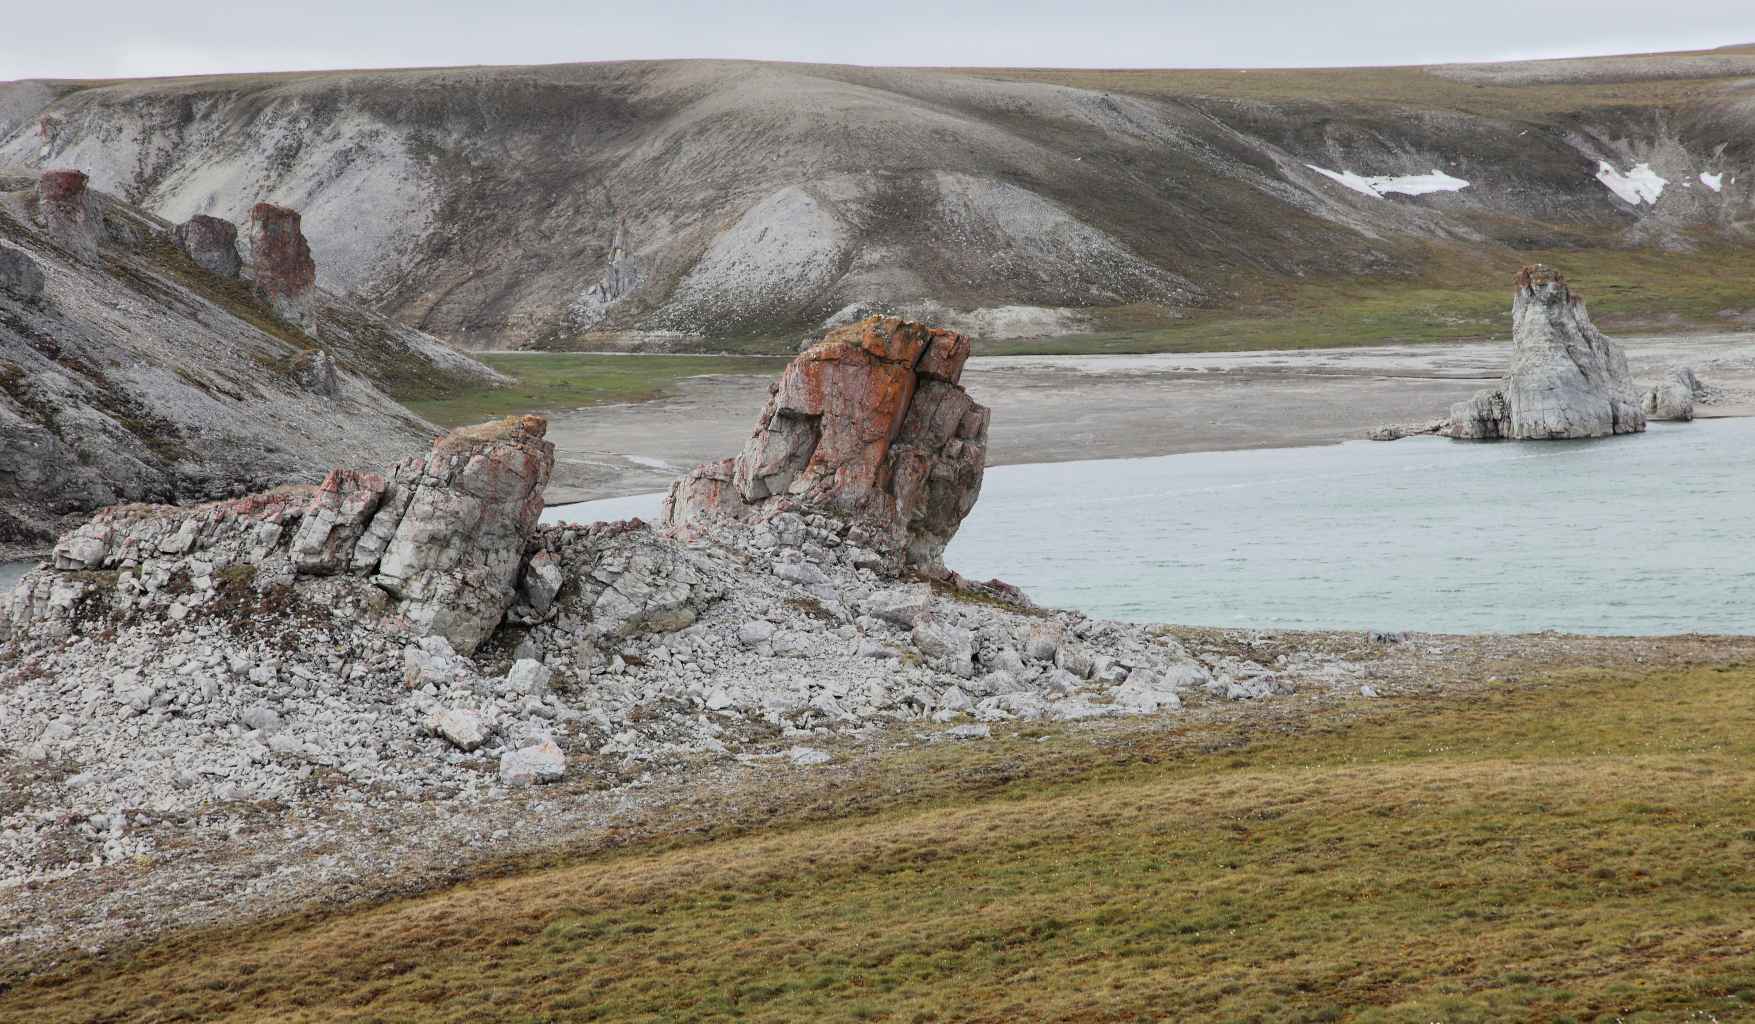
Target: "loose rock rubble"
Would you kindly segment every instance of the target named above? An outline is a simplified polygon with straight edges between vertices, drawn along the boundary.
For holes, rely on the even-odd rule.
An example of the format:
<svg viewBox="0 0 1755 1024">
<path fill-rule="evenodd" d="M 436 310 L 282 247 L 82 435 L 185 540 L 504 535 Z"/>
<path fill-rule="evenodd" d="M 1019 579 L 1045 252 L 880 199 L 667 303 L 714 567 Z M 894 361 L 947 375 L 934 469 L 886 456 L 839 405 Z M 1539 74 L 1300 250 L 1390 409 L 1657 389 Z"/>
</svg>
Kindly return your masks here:
<svg viewBox="0 0 1755 1024">
<path fill-rule="evenodd" d="M 1361 668 L 1332 654 L 1281 654 L 1271 665 L 1234 650 L 1190 650 L 1161 629 L 1039 609 L 998 580 L 974 585 L 941 568 L 911 568 L 898 550 L 922 536 L 875 531 L 866 504 L 840 516 L 802 502 L 751 518 L 706 516 L 673 533 L 632 522 L 537 526 L 553 453 L 541 418 L 523 417 L 456 431 L 386 474 L 335 469 L 320 483 L 190 508 L 135 505 L 110 508 L 59 541 L 52 562 L 21 580 L 0 617 L 0 747 L 18 752 L 0 819 L 0 889 L 177 850 L 269 815 L 292 822 L 344 803 L 414 830 L 453 827 L 455 804 L 477 813 L 582 773 L 637 787 L 655 769 L 696 772 L 768 759 L 803 770 L 835 763 L 837 749 L 899 729 L 976 742 L 1002 722 L 1075 722 L 1269 699 L 1299 690 L 1356 694 Z M 958 525 L 941 507 L 927 535 L 945 537 Z"/>
<path fill-rule="evenodd" d="M 1571 292 L 1562 274 L 1540 263 L 1520 270 L 1513 306 L 1513 355 L 1511 368 L 1501 388 L 1483 391 L 1452 407 L 1448 435 L 1459 439 L 1559 439 L 1599 437 L 1644 431 L 1646 424 L 1623 351 L 1591 323 L 1582 298 Z"/>
</svg>

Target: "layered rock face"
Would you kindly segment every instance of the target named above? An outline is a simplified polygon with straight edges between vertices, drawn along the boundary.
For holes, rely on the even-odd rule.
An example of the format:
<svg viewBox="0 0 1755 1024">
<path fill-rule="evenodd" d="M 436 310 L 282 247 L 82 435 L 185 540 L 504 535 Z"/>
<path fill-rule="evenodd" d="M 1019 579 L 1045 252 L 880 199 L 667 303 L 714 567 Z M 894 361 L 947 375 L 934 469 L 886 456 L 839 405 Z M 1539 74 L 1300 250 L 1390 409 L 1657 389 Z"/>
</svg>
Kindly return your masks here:
<svg viewBox="0 0 1755 1024">
<path fill-rule="evenodd" d="M 1572 294 L 1562 274 L 1540 264 L 1523 268 L 1518 276 L 1513 308 L 1513 357 L 1510 371 L 1501 388 L 1483 391 L 1452 408 L 1449 436 L 1466 439 L 1564 439 L 1600 437 L 1644 431 L 1645 423 L 1623 351 L 1590 322 L 1582 297 Z"/>
<path fill-rule="evenodd" d="M 316 327 L 316 266 L 301 228 L 301 216 L 297 211 L 269 203 L 258 203 L 251 210 L 247 226 L 251 269 L 256 289 L 280 316 L 314 335 Z"/>
<path fill-rule="evenodd" d="M 869 545 L 895 564 L 937 568 L 944 549 L 977 499 L 984 471 L 989 413 L 957 384 L 971 346 L 964 335 L 894 318 L 875 317 L 834 330 L 785 369 L 740 455 L 697 468 L 674 484 L 665 502 L 664 523 L 672 531 L 685 531 L 713 520 L 765 520 L 785 511 L 820 511 L 857 522 L 869 533 Z"/>
<path fill-rule="evenodd" d="M 173 242 L 198 265 L 219 276 L 235 279 L 241 275 L 242 261 L 237 248 L 238 232 L 236 225 L 224 219 L 198 214 L 176 227 L 173 232 Z"/>
<path fill-rule="evenodd" d="M 53 238 L 71 251 L 88 256 L 96 253 L 103 229 L 102 216 L 93 194 L 88 189 L 88 175 L 74 169 L 55 169 L 44 171 L 39 177 L 35 192 L 37 223 Z"/>
<path fill-rule="evenodd" d="M 438 440 L 431 452 L 404 460 L 390 476 L 335 469 L 317 486 L 288 487 L 236 500 L 198 506 L 128 505 L 101 510 L 90 522 L 62 538 L 53 551 L 54 567 L 63 571 L 128 570 L 117 582 L 149 592 L 177 584 L 205 592 L 229 569 L 281 573 L 287 576 L 366 575 L 395 602 L 385 610 L 385 620 L 418 635 L 441 635 L 459 651 L 470 652 L 496 628 L 517 599 L 524 553 L 540 517 L 543 491 L 553 467 L 554 447 L 543 439 L 547 421 L 528 415 L 455 431 Z M 41 594 L 27 594 L 14 610 L 14 629 L 26 627 L 79 596 L 80 581 L 46 580 Z"/>
<path fill-rule="evenodd" d="M 1642 411 L 1650 420 L 1692 421 L 1694 417 L 1696 400 L 1704 396 L 1705 389 L 1692 369 L 1687 367 L 1677 367 L 1668 371 L 1663 381 L 1645 393 L 1641 402 Z"/>
<path fill-rule="evenodd" d="M 471 651 L 487 637 L 514 602 L 526 543 L 539 522 L 544 492 L 554 466 L 554 444 L 543 440 L 548 423 L 541 417 L 527 416 L 454 431 L 439 440 L 430 453 L 405 460 L 393 472 L 383 504 L 355 548 L 354 567 L 363 568 L 381 551 L 374 582 L 399 600 L 399 611 L 418 633 L 444 635 L 458 650 Z"/>
</svg>

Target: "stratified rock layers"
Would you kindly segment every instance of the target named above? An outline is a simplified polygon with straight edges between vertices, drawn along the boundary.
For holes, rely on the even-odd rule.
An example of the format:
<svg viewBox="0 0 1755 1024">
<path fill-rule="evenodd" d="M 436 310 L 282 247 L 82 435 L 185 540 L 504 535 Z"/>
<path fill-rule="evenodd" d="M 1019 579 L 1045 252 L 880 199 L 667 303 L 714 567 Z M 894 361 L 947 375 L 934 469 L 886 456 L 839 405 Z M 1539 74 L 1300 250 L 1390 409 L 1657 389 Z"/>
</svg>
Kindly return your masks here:
<svg viewBox="0 0 1755 1024">
<path fill-rule="evenodd" d="M 385 500 L 356 549 L 356 567 L 377 548 L 380 538 L 387 538 L 373 581 L 399 599 L 401 612 L 419 633 L 443 635 L 460 651 L 471 651 L 487 637 L 514 602 L 525 545 L 540 520 L 544 492 L 554 465 L 554 445 L 542 439 L 548 425 L 542 417 L 527 416 L 454 431 L 439 440 L 432 452 L 403 461 L 394 471 Z"/>
<path fill-rule="evenodd" d="M 711 520 L 756 520 L 789 510 L 816 510 L 855 520 L 875 532 L 872 546 L 899 564 L 937 568 L 944 549 L 977 499 L 984 471 L 989 413 L 957 384 L 971 347 L 964 335 L 894 318 L 873 318 L 835 330 L 797 358 L 781 374 L 749 440 L 737 457 L 699 467 L 674 484 L 664 506 L 665 527 L 685 531 Z"/>
<path fill-rule="evenodd" d="M 193 507 L 129 505 L 102 510 L 88 523 L 64 537 L 54 550 L 54 565 L 60 570 L 106 570 L 138 568 L 163 557 L 181 558 L 198 552 L 210 572 L 230 566 L 257 566 L 283 550 L 294 574 L 316 576 L 344 573 L 367 575 L 396 602 L 388 615 L 417 635 L 443 635 L 458 651 L 473 651 L 499 624 L 516 599 L 525 549 L 538 523 L 555 454 L 542 417 L 525 416 L 457 430 L 439 439 L 431 452 L 405 459 L 389 476 L 334 469 L 318 487 L 289 487 L 236 500 Z"/>
<path fill-rule="evenodd" d="M 1623 351 L 1590 322 L 1582 297 L 1572 294 L 1562 274 L 1540 264 L 1523 268 L 1518 276 L 1513 308 L 1513 356 L 1510 370 L 1501 388 L 1483 391 L 1452 408 L 1449 436 L 1466 439 L 1512 439 L 1533 440 L 1591 438 L 1644 431 L 1646 424 Z"/>
</svg>

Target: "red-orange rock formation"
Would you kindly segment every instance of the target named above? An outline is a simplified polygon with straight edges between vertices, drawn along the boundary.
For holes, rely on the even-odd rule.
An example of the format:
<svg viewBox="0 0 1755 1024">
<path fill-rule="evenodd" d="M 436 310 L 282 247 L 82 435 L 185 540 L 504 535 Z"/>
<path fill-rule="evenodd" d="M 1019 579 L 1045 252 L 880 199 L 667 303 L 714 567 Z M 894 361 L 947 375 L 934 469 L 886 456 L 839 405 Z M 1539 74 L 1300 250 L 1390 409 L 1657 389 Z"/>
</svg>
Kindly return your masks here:
<svg viewBox="0 0 1755 1024">
<path fill-rule="evenodd" d="M 101 211 L 88 187 L 88 175 L 74 169 L 51 169 L 41 173 L 36 188 L 36 216 L 40 225 L 57 241 L 70 250 L 87 256 L 95 254 L 103 228 Z"/>
<path fill-rule="evenodd" d="M 301 216 L 297 211 L 269 203 L 258 203 L 252 209 L 246 226 L 249 239 L 250 261 L 255 288 L 279 315 L 310 333 L 316 332 L 316 269 L 308 244 L 302 233 Z"/>
<path fill-rule="evenodd" d="M 894 318 L 875 317 L 834 330 L 797 358 L 782 373 L 748 443 L 736 458 L 700 466 L 674 485 L 665 503 L 665 527 L 685 532 L 711 520 L 756 520 L 787 510 L 821 510 L 875 529 L 881 551 L 905 565 L 937 567 L 944 548 L 977 499 L 984 470 L 989 410 L 973 401 L 957 383 L 971 346 L 961 334 Z"/>
</svg>

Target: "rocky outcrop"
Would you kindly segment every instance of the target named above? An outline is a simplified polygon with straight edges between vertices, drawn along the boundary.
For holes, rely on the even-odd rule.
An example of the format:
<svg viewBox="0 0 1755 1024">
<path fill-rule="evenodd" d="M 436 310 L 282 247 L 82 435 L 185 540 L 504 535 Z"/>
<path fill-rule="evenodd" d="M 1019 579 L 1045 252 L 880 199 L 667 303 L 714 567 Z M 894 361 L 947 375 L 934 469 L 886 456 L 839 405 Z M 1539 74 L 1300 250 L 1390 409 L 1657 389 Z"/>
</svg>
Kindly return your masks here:
<svg viewBox="0 0 1755 1024">
<path fill-rule="evenodd" d="M 227 276 L 202 271 L 178 248 L 172 227 L 114 197 L 86 189 L 80 202 L 78 172 L 46 178 L 0 171 L 0 547 L 31 545 L 24 553 L 41 552 L 62 529 L 60 517 L 126 502 L 192 503 L 237 497 L 285 483 L 318 481 L 331 466 L 389 465 L 439 432 L 390 397 L 396 391 L 491 385 L 506 379 L 429 336 L 381 317 L 341 296 L 322 294 L 322 356 L 307 337 L 282 325 L 268 304 Z M 182 233 L 184 244 L 199 258 L 216 235 L 224 258 L 230 243 L 225 223 L 196 219 Z M 102 220 L 102 260 L 91 257 L 98 221 Z"/>
<path fill-rule="evenodd" d="M 1582 297 L 1572 293 L 1560 272 L 1540 264 L 1523 268 L 1518 275 L 1513 308 L 1513 356 L 1510 370 L 1501 388 L 1481 392 L 1452 408 L 1449 436 L 1466 439 L 1561 439 L 1601 437 L 1643 431 L 1645 425 L 1623 351 L 1590 322 Z"/>
<path fill-rule="evenodd" d="M 25 253 L 15 248 L 0 246 L 0 295 L 24 302 L 33 302 L 41 296 L 45 285 L 45 278 L 35 260 Z"/>
<path fill-rule="evenodd" d="M 338 391 L 338 380 L 336 363 L 325 351 L 317 350 L 300 354 L 292 362 L 289 373 L 295 384 L 308 393 L 330 398 L 335 397 Z"/>
<path fill-rule="evenodd" d="M 1694 418 L 1695 404 L 1698 399 L 1704 396 L 1705 389 L 1692 369 L 1687 367 L 1677 367 L 1668 371 L 1661 382 L 1646 392 L 1641 401 L 1642 412 L 1651 420 L 1690 421 Z"/>
<path fill-rule="evenodd" d="M 230 570 L 285 576 L 367 575 L 389 598 L 383 620 L 414 635 L 443 637 L 457 650 L 470 653 L 500 623 L 518 596 L 522 561 L 542 509 L 542 494 L 553 465 L 554 446 L 543 440 L 547 421 L 528 415 L 455 431 L 437 440 L 431 452 L 404 460 L 390 476 L 333 469 L 318 486 L 285 487 L 246 498 L 198 506 L 126 505 L 104 510 L 56 544 L 52 562 L 59 571 L 127 571 L 128 586 L 150 592 L 177 585 L 205 594 Z M 41 594 L 24 593 L 13 609 L 13 629 L 25 628 L 66 599 L 45 588 Z"/>
<path fill-rule="evenodd" d="M 96 253 L 103 231 L 102 215 L 95 197 L 88 187 L 89 177 L 77 169 L 53 169 L 42 172 L 36 185 L 35 196 L 37 224 L 52 238 L 70 251 L 89 257 Z"/>
<path fill-rule="evenodd" d="M 295 210 L 269 203 L 258 203 L 251 209 L 247 226 L 251 272 L 256 290 L 282 318 L 314 336 L 316 329 L 316 267 L 301 227 L 301 215 Z"/>
<path fill-rule="evenodd" d="M 432 452 L 405 460 L 393 471 L 383 503 L 356 549 L 354 563 L 359 568 L 383 544 L 374 582 L 398 600 L 398 610 L 417 633 L 443 635 L 460 651 L 472 651 L 495 627 L 513 605 L 526 544 L 541 517 L 544 490 L 554 467 L 554 445 L 543 439 L 548 424 L 542 417 L 526 416 L 454 431 L 437 441 Z"/>
<path fill-rule="evenodd" d="M 242 263 L 237 247 L 238 233 L 236 225 L 227 220 L 206 215 L 198 214 L 174 228 L 172 236 L 175 245 L 203 269 L 220 276 L 235 279 L 241 275 Z"/>
<path fill-rule="evenodd" d="M 984 470 L 989 413 L 957 384 L 971 347 L 963 335 L 893 318 L 873 318 L 835 330 L 798 357 L 781 374 L 749 440 L 737 457 L 701 466 L 674 484 L 665 502 L 664 523 L 669 530 L 685 532 L 712 521 L 764 521 L 786 511 L 820 511 L 859 524 L 867 544 L 891 564 L 938 568 L 944 548 L 978 498 Z"/>
</svg>

